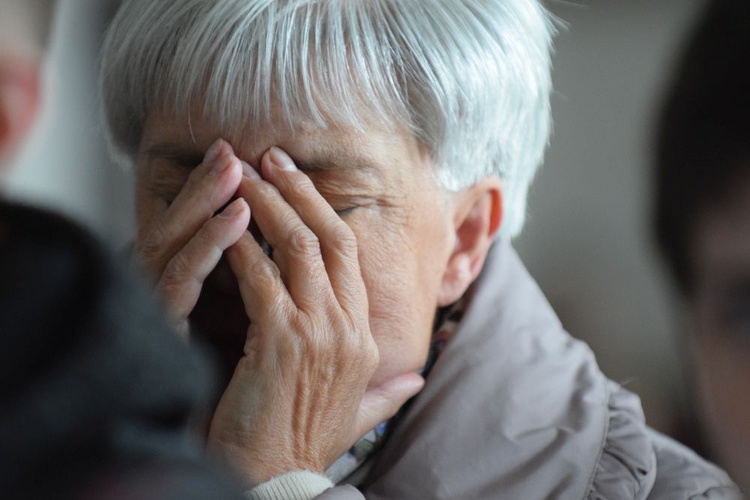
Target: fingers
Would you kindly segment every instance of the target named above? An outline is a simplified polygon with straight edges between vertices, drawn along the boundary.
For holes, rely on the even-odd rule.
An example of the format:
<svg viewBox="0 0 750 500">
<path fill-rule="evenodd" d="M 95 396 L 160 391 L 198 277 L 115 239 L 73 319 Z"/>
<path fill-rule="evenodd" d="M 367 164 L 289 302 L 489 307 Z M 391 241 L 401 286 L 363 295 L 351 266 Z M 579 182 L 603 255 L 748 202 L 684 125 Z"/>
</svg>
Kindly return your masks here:
<svg viewBox="0 0 750 500">
<path fill-rule="evenodd" d="M 292 301 L 281 277 L 281 273 L 276 265 L 263 251 L 260 246 L 247 230 L 238 241 L 225 252 L 230 266 L 237 278 L 246 313 L 251 322 L 264 327 L 269 316 L 276 316 L 278 312 L 287 317 L 292 315 L 291 305 Z"/>
<path fill-rule="evenodd" d="M 155 220 L 153 224 L 139 232 L 136 248 L 143 265 L 155 276 L 161 276 L 171 259 L 182 249 L 207 221 L 211 219 L 215 212 L 228 202 L 236 192 L 242 177 L 242 168 L 229 143 L 219 140 L 210 147 L 203 162 L 192 172 L 185 185 L 163 215 Z"/>
<path fill-rule="evenodd" d="M 250 209 L 243 199 L 237 199 L 224 209 L 221 214 L 208 220 L 188 242 L 168 263 L 157 284 L 158 289 L 170 312 L 177 322 L 178 329 L 182 331 L 187 329 L 187 317 L 196 305 L 205 280 L 218 263 L 225 250 L 237 242 L 245 232 L 250 219 Z"/>
<path fill-rule="evenodd" d="M 273 260 L 290 295 L 299 308 L 306 309 L 323 301 L 331 301 L 335 299 L 321 253 L 319 238 L 313 227 L 308 226 L 294 207 L 290 205 L 278 188 L 271 183 L 265 181 L 253 170 L 247 178 L 243 179 L 238 192 L 248 203 L 253 213 L 253 219 L 263 235 L 273 249 Z"/>
<path fill-rule="evenodd" d="M 211 426 L 211 441 L 228 452 L 254 482 L 287 470 L 301 469 L 322 471 L 359 437 L 396 413 L 405 401 L 421 390 L 424 380 L 417 374 L 402 375 L 370 391 L 365 388 L 379 365 L 378 348 L 370 332 L 366 292 L 359 267 L 357 248 L 353 233 L 318 192 L 308 177 L 296 169 L 290 157 L 273 147 L 260 162 L 264 178 L 246 164 L 237 194 L 245 200 L 260 231 L 273 248 L 273 257 L 267 256 L 248 230 L 224 252 L 237 278 L 250 325 L 247 333 L 244 355 L 216 410 Z"/>
<path fill-rule="evenodd" d="M 218 263 L 224 251 L 238 240 L 247 228 L 250 218 L 249 208 L 244 200 L 237 200 L 228 205 L 218 216 L 214 217 L 215 213 L 235 195 L 242 177 L 242 167 L 229 144 L 222 140 L 217 140 L 208 150 L 201 164 L 194 169 L 170 205 L 163 195 L 152 192 L 150 200 L 167 207 L 159 213 L 151 215 L 140 229 L 136 243 L 136 254 L 140 262 L 154 278 L 157 290 L 179 333 L 186 338 L 189 334 L 188 317 L 197 303 L 205 280 Z"/>
<path fill-rule="evenodd" d="M 382 422 L 394 416 L 407 401 L 421 391 L 425 382 L 421 376 L 415 373 L 409 373 L 397 377 L 376 388 L 367 391 L 360 405 L 354 430 L 356 435 L 351 438 L 356 440 Z"/>
<path fill-rule="evenodd" d="M 265 177 L 274 184 L 284 198 L 317 237 L 320 250 L 328 276 L 339 303 L 346 309 L 352 309 L 359 300 L 366 295 L 360 271 L 356 238 L 352 230 L 338 215 L 316 189 L 309 177 L 297 169 L 292 159 L 283 150 L 273 147 L 262 158 L 262 168 Z"/>
<path fill-rule="evenodd" d="M 239 192 L 249 203 L 254 215 L 254 220 L 266 239 L 274 249 L 273 259 L 296 304 L 301 307 L 324 300 L 334 300 L 351 315 L 359 314 L 366 310 L 366 294 L 359 267 L 356 239 L 353 233 L 316 189 L 309 177 L 297 169 L 289 156 L 278 148 L 272 148 L 262 158 L 261 167 L 266 183 L 256 175 L 241 184 Z"/>
</svg>

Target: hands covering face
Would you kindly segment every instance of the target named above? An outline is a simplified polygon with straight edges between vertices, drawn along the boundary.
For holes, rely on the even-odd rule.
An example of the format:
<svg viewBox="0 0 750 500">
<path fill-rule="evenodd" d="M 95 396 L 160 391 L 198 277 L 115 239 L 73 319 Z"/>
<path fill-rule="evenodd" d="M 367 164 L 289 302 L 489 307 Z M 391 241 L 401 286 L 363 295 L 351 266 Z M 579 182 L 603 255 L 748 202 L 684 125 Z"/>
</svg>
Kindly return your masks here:
<svg viewBox="0 0 750 500">
<path fill-rule="evenodd" d="M 278 148 L 272 148 L 261 157 L 261 175 L 246 163 L 240 161 L 226 142 L 216 141 L 172 203 L 140 229 L 136 249 L 143 264 L 157 278 L 157 287 L 183 335 L 188 336 L 188 317 L 198 301 L 204 282 L 224 254 L 236 276 L 249 323 L 243 355 L 217 408 L 210 426 L 209 446 L 225 456 L 253 485 L 290 470 L 309 470 L 322 473 L 364 433 L 392 415 L 422 387 L 423 381 L 417 374 L 400 375 L 369 391 L 366 387 L 379 363 L 378 349 L 370 333 L 367 295 L 360 271 L 356 237 L 315 188 L 310 179 L 296 168 L 291 158 Z M 251 216 L 274 251 L 270 258 L 247 230 Z"/>
</svg>

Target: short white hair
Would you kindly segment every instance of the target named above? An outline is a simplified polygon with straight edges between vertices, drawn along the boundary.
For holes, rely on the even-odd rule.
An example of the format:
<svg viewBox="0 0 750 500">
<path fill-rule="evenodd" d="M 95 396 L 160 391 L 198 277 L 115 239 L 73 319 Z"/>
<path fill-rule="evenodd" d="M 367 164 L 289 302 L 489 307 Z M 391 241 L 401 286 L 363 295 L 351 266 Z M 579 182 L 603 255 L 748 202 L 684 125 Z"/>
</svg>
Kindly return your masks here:
<svg viewBox="0 0 750 500">
<path fill-rule="evenodd" d="M 514 237 L 523 227 L 528 189 L 548 144 L 550 128 L 551 54 L 555 29 L 552 17 L 537 0 L 125 0 L 109 31 L 103 47 L 101 77 L 103 108 L 111 148 L 116 156 L 133 165 L 148 115 L 155 110 L 193 110 L 200 102 L 204 116 L 235 132 L 269 123 L 272 106 L 290 128 L 301 118 L 325 127 L 331 124 L 356 126 L 363 131 L 362 108 L 384 124 L 408 128 L 433 156 L 438 183 L 446 190 L 456 191 L 494 174 L 504 182 L 504 221 L 502 233 Z"/>
</svg>

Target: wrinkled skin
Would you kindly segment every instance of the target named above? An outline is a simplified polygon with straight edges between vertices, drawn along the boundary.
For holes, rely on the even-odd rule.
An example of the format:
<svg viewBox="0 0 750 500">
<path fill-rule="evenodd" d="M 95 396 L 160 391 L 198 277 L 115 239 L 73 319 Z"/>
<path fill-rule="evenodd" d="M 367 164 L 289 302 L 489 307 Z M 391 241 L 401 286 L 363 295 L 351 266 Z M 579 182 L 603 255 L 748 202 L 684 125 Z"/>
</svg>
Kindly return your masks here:
<svg viewBox="0 0 750 500">
<path fill-rule="evenodd" d="M 318 129 L 302 126 L 294 133 L 270 128 L 221 142 L 224 132 L 212 124 L 193 119 L 191 125 L 163 114 L 149 117 L 138 157 L 137 184 L 138 234 L 136 252 L 143 266 L 153 275 L 158 290 L 182 333 L 201 332 L 222 354 L 233 375 L 212 419 L 209 444 L 236 465 L 252 485 L 294 468 L 322 472 L 366 431 L 393 415 L 406 400 L 420 390 L 424 380 L 417 374 L 426 361 L 435 309 L 458 298 L 466 286 L 444 286 L 451 272 L 468 286 L 468 262 L 449 272 L 448 262 L 456 248 L 455 223 L 458 205 L 436 185 L 429 156 L 408 133 L 371 129 L 365 134 L 344 128 Z M 251 218 L 274 250 L 269 258 L 247 229 Z"/>
</svg>

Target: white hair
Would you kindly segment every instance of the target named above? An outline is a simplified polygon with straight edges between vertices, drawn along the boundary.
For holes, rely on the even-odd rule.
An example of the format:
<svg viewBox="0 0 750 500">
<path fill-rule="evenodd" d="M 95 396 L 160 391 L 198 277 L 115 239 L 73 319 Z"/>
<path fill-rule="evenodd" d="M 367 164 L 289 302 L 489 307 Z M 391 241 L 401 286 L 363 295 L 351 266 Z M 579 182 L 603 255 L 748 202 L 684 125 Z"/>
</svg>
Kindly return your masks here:
<svg viewBox="0 0 750 500">
<path fill-rule="evenodd" d="M 445 190 L 456 191 L 494 174 L 504 182 L 504 234 L 515 236 L 524 224 L 527 191 L 547 147 L 550 128 L 550 56 L 554 25 L 551 17 L 537 0 L 126 0 L 107 34 L 102 55 L 101 82 L 105 120 L 113 153 L 130 164 L 134 163 L 147 116 L 154 110 L 189 110 L 200 102 L 205 116 L 234 131 L 269 123 L 272 106 L 290 128 L 299 119 L 311 120 L 323 128 L 331 124 L 355 126 L 363 130 L 362 109 L 385 125 L 406 127 L 432 153 L 438 182 Z"/>
</svg>

